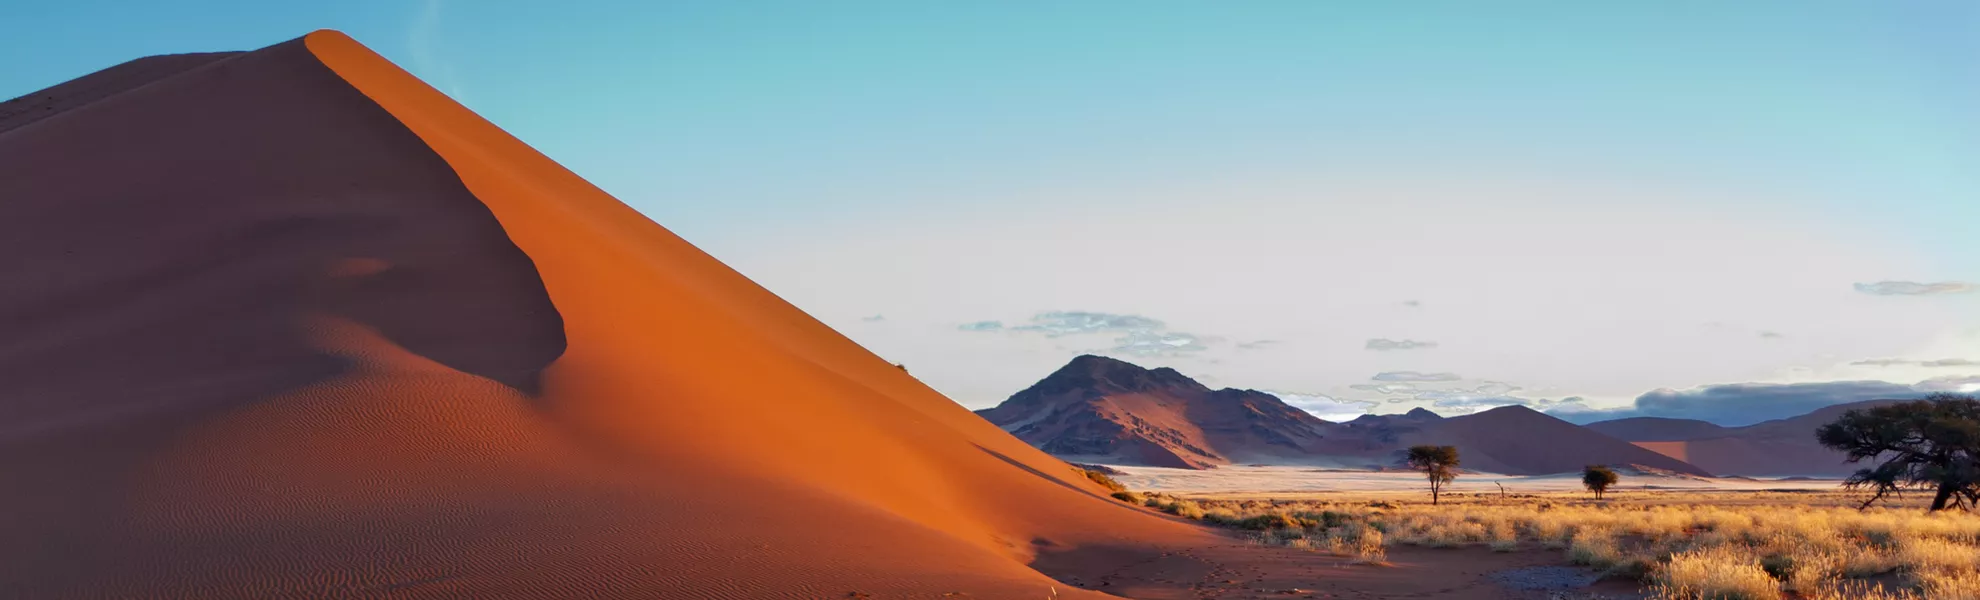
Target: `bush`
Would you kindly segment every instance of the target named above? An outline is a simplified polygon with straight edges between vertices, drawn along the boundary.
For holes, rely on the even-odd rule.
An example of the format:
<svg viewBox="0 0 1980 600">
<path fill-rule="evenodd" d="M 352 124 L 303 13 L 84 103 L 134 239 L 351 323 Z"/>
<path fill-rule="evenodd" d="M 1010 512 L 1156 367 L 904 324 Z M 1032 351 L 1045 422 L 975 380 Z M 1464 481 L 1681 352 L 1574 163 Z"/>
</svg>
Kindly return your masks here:
<svg viewBox="0 0 1980 600">
<path fill-rule="evenodd" d="M 1223 526 L 1230 526 L 1235 524 L 1240 519 L 1234 510 L 1227 508 L 1205 509 L 1203 516 L 1199 518 L 1207 523 Z"/>
<path fill-rule="evenodd" d="M 1146 497 L 1141 493 L 1129 491 L 1116 491 L 1110 495 L 1116 499 L 1134 505 L 1143 505 L 1146 501 Z"/>
<path fill-rule="evenodd" d="M 1242 529 L 1258 531 L 1277 529 L 1303 529 L 1314 525 L 1314 522 L 1283 514 L 1273 513 L 1243 518 L 1227 523 L 1231 526 Z"/>
<path fill-rule="evenodd" d="M 1613 531 L 1601 529 L 1583 529 L 1575 534 L 1571 539 L 1568 546 L 1568 557 L 1571 563 L 1602 569 L 1606 569 L 1619 563 L 1622 557 L 1615 543 Z"/>
<path fill-rule="evenodd" d="M 1619 578 L 1642 582 L 1650 582 L 1655 573 L 1659 563 L 1646 557 L 1636 556 L 1624 558 L 1604 571 L 1603 576 Z"/>
<path fill-rule="evenodd" d="M 1185 500 L 1170 500 L 1162 503 L 1157 508 L 1170 514 L 1190 519 L 1205 519 L 1206 513 L 1199 504 L 1193 501 Z"/>
<path fill-rule="evenodd" d="M 1345 529 L 1347 534 L 1352 541 L 1351 549 L 1353 553 L 1352 564 L 1387 564 L 1384 537 L 1381 531 L 1371 527 L 1351 526 Z"/>
<path fill-rule="evenodd" d="M 1108 475 L 1099 471 L 1090 469 L 1080 469 L 1088 479 L 1104 487 L 1113 492 L 1123 492 L 1128 491 L 1126 487 Z"/>
<path fill-rule="evenodd" d="M 1784 581 L 1788 580 L 1795 569 L 1795 562 L 1792 556 L 1781 554 L 1771 554 L 1761 558 L 1759 563 L 1762 569 L 1775 579 Z"/>
</svg>

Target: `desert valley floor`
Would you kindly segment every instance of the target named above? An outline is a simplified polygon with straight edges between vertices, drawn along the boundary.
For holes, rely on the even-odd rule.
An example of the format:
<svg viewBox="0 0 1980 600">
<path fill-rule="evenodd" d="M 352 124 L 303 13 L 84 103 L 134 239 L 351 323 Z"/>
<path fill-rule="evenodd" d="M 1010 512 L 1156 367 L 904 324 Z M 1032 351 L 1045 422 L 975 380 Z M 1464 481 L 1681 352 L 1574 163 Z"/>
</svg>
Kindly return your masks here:
<svg viewBox="0 0 1980 600">
<path fill-rule="evenodd" d="M 1926 517 L 1916 496 L 1865 513 L 1855 510 L 1865 496 L 1839 490 L 1835 480 L 1766 481 L 1741 478 L 1653 477 L 1623 482 L 1597 502 L 1576 478 L 1467 475 L 1435 506 L 1431 506 L 1418 475 L 1403 473 L 1350 472 L 1294 467 L 1227 467 L 1206 471 L 1112 465 L 1116 478 L 1132 490 L 1166 498 L 1147 503 L 1202 522 L 1224 522 L 1225 543 L 1168 549 L 1152 554 L 1091 548 L 1044 553 L 1033 566 L 1067 584 L 1133 598 L 1362 598 L 1416 598 L 1534 600 L 1616 600 L 1666 597 L 1633 566 L 1681 548 L 1704 547 L 1710 531 L 1777 540 L 1760 544 L 1784 555 L 1882 528 L 1951 528 L 1953 540 L 1980 534 L 1980 519 L 1966 513 Z M 1861 553 L 1819 581 L 1812 576 L 1793 595 L 1723 596 L 1729 598 L 1967 598 L 1962 595 L 1905 595 L 1917 581 L 1901 578 L 1896 561 L 1943 562 L 1969 579 L 1977 561 L 1971 545 L 1934 546 L 1920 540 L 1920 554 L 1902 559 L 1873 557 L 1875 549 L 1842 550 Z M 1287 514 L 1322 520 L 1337 512 L 1346 526 L 1309 525 L 1305 533 L 1250 530 L 1237 519 L 1250 515 Z M 1356 519 L 1386 519 L 1386 539 L 1371 558 L 1336 541 L 1357 527 Z M 1760 585 L 1781 585 L 1763 573 Z"/>
</svg>

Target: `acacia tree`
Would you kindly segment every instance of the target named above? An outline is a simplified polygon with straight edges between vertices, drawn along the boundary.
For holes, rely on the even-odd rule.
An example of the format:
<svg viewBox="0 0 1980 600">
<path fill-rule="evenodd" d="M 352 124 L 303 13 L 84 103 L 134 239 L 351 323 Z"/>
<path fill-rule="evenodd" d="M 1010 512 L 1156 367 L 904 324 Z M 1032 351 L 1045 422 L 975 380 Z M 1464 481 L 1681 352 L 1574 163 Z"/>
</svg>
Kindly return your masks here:
<svg viewBox="0 0 1980 600">
<path fill-rule="evenodd" d="M 1452 446 L 1417 445 L 1407 449 L 1407 463 L 1414 469 L 1424 473 L 1430 482 L 1434 505 L 1438 504 L 1442 487 L 1454 480 L 1457 474 L 1457 468 L 1460 463 L 1458 450 Z"/>
<path fill-rule="evenodd" d="M 1587 489 L 1594 492 L 1597 500 L 1601 499 L 1604 492 L 1619 481 L 1619 476 L 1606 465 L 1589 465 L 1583 470 L 1582 481 Z"/>
<path fill-rule="evenodd" d="M 1948 394 L 1935 394 L 1921 400 L 1847 411 L 1842 417 L 1816 430 L 1817 440 L 1826 447 L 1845 452 L 1848 464 L 1877 459 L 1875 467 L 1861 469 L 1844 481 L 1848 489 L 1871 489 L 1876 493 L 1859 508 L 1866 508 L 1886 495 L 1908 488 L 1934 489 L 1932 512 L 1950 507 L 1980 507 L 1980 437 L 1980 398 Z"/>
</svg>

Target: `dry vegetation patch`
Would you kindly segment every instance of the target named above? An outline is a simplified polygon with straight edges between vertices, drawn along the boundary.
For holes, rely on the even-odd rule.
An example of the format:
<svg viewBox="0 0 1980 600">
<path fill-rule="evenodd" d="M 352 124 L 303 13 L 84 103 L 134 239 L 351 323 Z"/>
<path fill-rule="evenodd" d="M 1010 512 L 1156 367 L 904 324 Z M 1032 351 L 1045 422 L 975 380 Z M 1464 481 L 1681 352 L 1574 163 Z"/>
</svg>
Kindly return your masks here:
<svg viewBox="0 0 1980 600">
<path fill-rule="evenodd" d="M 1540 497 L 1497 503 L 1402 504 L 1385 502 L 1187 499 L 1165 494 L 1150 494 L 1144 503 L 1172 514 L 1246 531 L 1256 542 L 1348 556 L 1358 563 L 1383 564 L 1389 544 L 1435 547 L 1483 546 L 1496 551 L 1547 549 L 1562 552 L 1567 560 L 1618 577 L 1641 580 L 1656 598 L 1674 600 L 1749 600 L 1861 598 L 1871 600 L 1980 600 L 1980 515 L 1966 512 L 1876 508 L 1864 511 L 1828 506 L 1578 503 L 1558 503 Z"/>
</svg>

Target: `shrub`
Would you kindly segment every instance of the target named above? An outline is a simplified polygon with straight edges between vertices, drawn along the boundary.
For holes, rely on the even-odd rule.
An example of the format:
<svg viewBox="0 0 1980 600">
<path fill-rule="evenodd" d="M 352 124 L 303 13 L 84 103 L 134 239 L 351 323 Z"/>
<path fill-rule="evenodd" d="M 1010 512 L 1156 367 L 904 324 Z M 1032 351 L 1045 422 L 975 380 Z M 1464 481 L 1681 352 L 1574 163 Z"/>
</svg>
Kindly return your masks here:
<svg viewBox="0 0 1980 600">
<path fill-rule="evenodd" d="M 1650 581 L 1657 570 L 1659 563 L 1647 557 L 1639 556 L 1630 556 L 1623 558 L 1604 571 L 1603 576 L 1646 582 Z"/>
<path fill-rule="evenodd" d="M 1110 495 L 1116 499 L 1134 505 L 1143 505 L 1146 501 L 1146 497 L 1141 493 L 1129 491 L 1116 491 Z"/>
<path fill-rule="evenodd" d="M 1352 564 L 1387 564 L 1384 538 L 1381 531 L 1370 527 L 1351 526 L 1347 528 L 1346 533 L 1352 541 Z"/>
<path fill-rule="evenodd" d="M 1761 558 L 1759 563 L 1762 569 L 1775 579 L 1784 581 L 1788 579 L 1795 568 L 1794 557 L 1782 554 L 1771 554 Z"/>
<path fill-rule="evenodd" d="M 1193 501 L 1185 500 L 1177 500 L 1162 507 L 1165 512 L 1189 519 L 1205 519 L 1206 513 L 1199 504 Z"/>
<path fill-rule="evenodd" d="M 1235 520 L 1227 524 L 1241 529 L 1254 530 L 1285 529 L 1303 529 L 1313 525 L 1313 522 L 1280 513 L 1269 513 Z"/>
<path fill-rule="evenodd" d="M 1675 554 L 1657 576 L 1658 584 L 1652 589 L 1659 600 L 1776 600 L 1782 597 L 1779 586 L 1757 560 L 1744 550 L 1728 546 L 1717 546 Z"/>
<path fill-rule="evenodd" d="M 1121 492 L 1128 491 L 1126 487 L 1105 473 L 1091 469 L 1080 469 L 1088 479 L 1104 487 L 1113 492 Z"/>
</svg>

